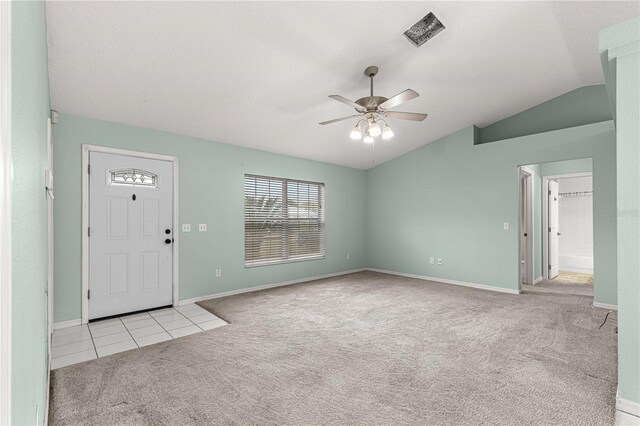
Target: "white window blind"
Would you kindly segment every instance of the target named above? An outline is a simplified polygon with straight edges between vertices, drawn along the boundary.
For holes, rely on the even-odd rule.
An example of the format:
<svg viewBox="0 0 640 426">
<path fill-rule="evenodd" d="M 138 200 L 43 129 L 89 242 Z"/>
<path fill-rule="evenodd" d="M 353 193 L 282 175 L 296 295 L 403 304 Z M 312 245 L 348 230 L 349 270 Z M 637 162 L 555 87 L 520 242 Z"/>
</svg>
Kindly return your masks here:
<svg viewBox="0 0 640 426">
<path fill-rule="evenodd" d="M 245 175 L 244 184 L 245 216 L 245 266 L 252 266 L 315 259 L 324 257 L 325 253 L 324 235 L 325 231 L 324 210 L 324 183 L 319 183 L 252 175 Z"/>
</svg>

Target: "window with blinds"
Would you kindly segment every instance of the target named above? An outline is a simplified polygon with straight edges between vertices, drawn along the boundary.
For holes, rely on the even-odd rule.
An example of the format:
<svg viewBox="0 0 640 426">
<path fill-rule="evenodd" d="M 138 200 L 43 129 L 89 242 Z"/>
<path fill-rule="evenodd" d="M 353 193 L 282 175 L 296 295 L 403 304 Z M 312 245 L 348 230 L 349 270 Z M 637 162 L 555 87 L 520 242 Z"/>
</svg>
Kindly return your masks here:
<svg viewBox="0 0 640 426">
<path fill-rule="evenodd" d="M 324 235 L 325 231 L 324 210 L 324 183 L 319 183 L 252 175 L 245 175 L 244 181 L 245 223 L 245 266 L 253 266 L 315 259 L 324 257 L 325 253 Z"/>
</svg>

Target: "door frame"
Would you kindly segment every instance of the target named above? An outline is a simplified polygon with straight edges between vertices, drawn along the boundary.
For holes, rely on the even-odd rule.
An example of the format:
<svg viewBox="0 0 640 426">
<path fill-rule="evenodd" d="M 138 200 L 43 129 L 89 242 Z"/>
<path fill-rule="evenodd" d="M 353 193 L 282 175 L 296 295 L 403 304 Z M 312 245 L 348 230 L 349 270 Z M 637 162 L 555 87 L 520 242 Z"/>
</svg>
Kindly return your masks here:
<svg viewBox="0 0 640 426">
<path fill-rule="evenodd" d="M 173 239 L 172 250 L 173 262 L 172 303 L 174 307 L 178 303 L 179 291 L 179 267 L 178 196 L 178 158 L 173 156 L 108 147 L 86 144 L 82 144 L 82 225 L 81 229 L 82 237 L 82 283 L 81 298 L 82 302 L 81 323 L 86 324 L 89 319 L 89 301 L 88 297 L 89 283 L 89 238 L 88 234 L 90 201 L 89 194 L 89 176 L 88 169 L 90 152 L 95 152 L 129 156 L 153 160 L 172 161 L 173 177 L 173 218 L 172 222 L 173 230 Z"/>
<path fill-rule="evenodd" d="M 48 256 L 47 279 L 47 295 L 48 317 L 48 362 L 51 362 L 53 324 L 53 311 L 54 307 L 53 303 L 54 293 L 54 209 L 53 188 L 46 189 L 47 209 L 47 234 Z M 50 117 L 47 120 L 47 170 L 53 172 L 53 150 L 52 127 L 52 121 Z"/>
<path fill-rule="evenodd" d="M 548 182 L 551 180 L 576 177 L 586 177 L 591 176 L 593 179 L 593 172 L 580 172 L 576 173 L 542 176 L 543 201 L 542 205 L 543 239 L 543 279 L 549 279 L 549 272 L 548 246 L 549 242 L 548 217 L 548 204 L 549 186 Z M 595 271 L 595 264 L 594 266 L 594 273 Z"/>
<path fill-rule="evenodd" d="M 519 214 L 523 205 L 523 201 L 526 201 L 525 208 L 525 230 L 521 229 L 520 219 L 518 222 L 518 246 L 520 253 L 521 241 L 523 235 L 523 231 L 527 233 L 525 260 L 525 284 L 533 284 L 535 281 L 535 267 L 534 263 L 535 243 L 535 239 L 533 226 L 534 208 L 534 185 L 533 178 L 535 174 L 532 169 L 526 166 L 520 166 L 518 179 L 519 189 Z M 522 253 L 518 255 L 520 289 L 522 282 Z M 521 181 L 524 175 L 525 181 L 526 200 L 523 200 L 523 195 L 521 189 Z"/>
<path fill-rule="evenodd" d="M 11 83 L 11 2 L 2 1 L 0 5 L 0 166 L 0 279 L 0 338 L 0 424 L 11 424 L 12 378 L 12 252 L 12 147 L 11 120 L 12 120 Z"/>
</svg>

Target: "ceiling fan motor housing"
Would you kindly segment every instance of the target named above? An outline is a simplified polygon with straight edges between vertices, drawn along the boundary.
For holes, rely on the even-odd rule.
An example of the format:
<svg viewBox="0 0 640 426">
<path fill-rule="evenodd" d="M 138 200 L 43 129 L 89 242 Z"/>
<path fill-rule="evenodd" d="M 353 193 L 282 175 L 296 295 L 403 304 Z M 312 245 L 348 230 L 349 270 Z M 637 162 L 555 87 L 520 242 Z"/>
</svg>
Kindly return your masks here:
<svg viewBox="0 0 640 426">
<path fill-rule="evenodd" d="M 369 97 L 364 97 L 357 100 L 355 102 L 363 107 L 369 112 L 373 112 L 378 110 L 379 105 L 388 100 L 386 97 L 378 96 L 367 96 Z"/>
</svg>

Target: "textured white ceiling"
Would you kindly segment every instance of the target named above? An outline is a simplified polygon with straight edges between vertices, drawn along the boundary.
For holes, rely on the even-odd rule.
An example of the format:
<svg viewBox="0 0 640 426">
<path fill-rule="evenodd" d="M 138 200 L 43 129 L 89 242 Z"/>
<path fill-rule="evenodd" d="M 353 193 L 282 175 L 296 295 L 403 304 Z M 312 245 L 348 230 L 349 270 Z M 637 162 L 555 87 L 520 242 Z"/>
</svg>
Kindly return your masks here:
<svg viewBox="0 0 640 426">
<path fill-rule="evenodd" d="M 150 128 L 304 158 L 360 168 L 371 167 L 370 147 L 350 140 L 348 134 L 356 119 L 321 127 L 318 122 L 352 114 L 354 110 L 327 97 L 337 93 L 353 100 L 368 95 L 368 82 L 362 71 L 371 64 L 380 66 L 375 93 L 388 97 L 410 87 L 422 95 L 395 110 L 430 113 L 425 122 L 390 121 L 397 136 L 390 141 L 377 141 L 374 154 L 376 165 L 472 124 L 484 126 L 581 86 L 604 83 L 597 48 L 598 30 L 640 14 L 639 2 L 549 2 L 83 2 L 47 2 L 47 16 L 52 108 L 62 112 Z M 420 48 L 412 47 L 400 34 L 432 10 L 447 28 Z"/>
</svg>

